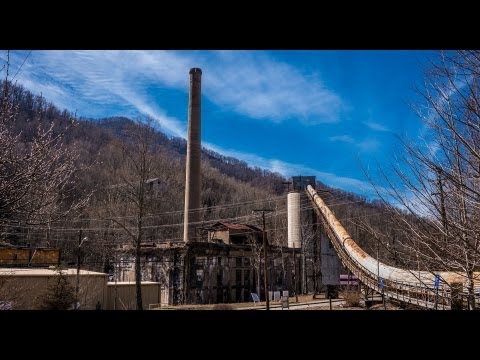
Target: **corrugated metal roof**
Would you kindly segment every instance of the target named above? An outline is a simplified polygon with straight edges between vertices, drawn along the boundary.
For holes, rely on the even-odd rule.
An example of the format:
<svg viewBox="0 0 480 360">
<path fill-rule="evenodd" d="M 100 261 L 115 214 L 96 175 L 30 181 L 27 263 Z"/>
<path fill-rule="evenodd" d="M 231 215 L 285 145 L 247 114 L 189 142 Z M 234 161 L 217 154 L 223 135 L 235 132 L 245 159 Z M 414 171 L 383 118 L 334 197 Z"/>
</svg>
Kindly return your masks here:
<svg viewBox="0 0 480 360">
<path fill-rule="evenodd" d="M 53 276 L 58 275 L 58 271 L 54 269 L 40 268 L 42 269 L 36 268 L 0 268 L 0 276 Z M 104 273 L 90 271 L 84 270 L 80 270 L 79 274 L 82 276 L 88 275 L 89 276 L 108 276 L 108 274 Z M 76 275 L 78 270 L 74 269 L 62 269 L 62 273 L 66 275 Z"/>
</svg>

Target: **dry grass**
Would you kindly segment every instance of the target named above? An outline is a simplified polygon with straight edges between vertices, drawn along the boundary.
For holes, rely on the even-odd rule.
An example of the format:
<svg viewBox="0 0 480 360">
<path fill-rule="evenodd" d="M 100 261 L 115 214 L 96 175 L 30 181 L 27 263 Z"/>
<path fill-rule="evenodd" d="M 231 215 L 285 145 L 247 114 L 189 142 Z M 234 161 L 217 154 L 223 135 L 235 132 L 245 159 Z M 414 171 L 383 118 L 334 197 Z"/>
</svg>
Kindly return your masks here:
<svg viewBox="0 0 480 360">
<path fill-rule="evenodd" d="M 370 307 L 370 310 L 402 310 L 401 308 L 392 304 L 387 303 L 385 306 L 382 304 L 377 304 Z"/>
<path fill-rule="evenodd" d="M 212 308 L 212 310 L 235 310 L 235 309 L 232 305 L 228 304 L 215 304 Z"/>
<path fill-rule="evenodd" d="M 174 305 L 164 306 L 153 310 L 235 310 L 239 308 L 253 306 L 253 302 L 247 303 L 233 303 L 227 304 L 223 303 L 217 304 L 200 304 L 178 305 Z"/>
<path fill-rule="evenodd" d="M 360 305 L 360 292 L 357 290 L 345 290 L 340 293 L 340 295 L 345 301 L 347 307 L 359 307 Z"/>
<path fill-rule="evenodd" d="M 226 303 L 216 304 L 200 304 L 178 305 L 170 305 L 172 306 L 158 308 L 158 310 L 234 310 L 243 308 L 248 307 L 261 307 L 266 305 L 265 301 L 257 302 L 259 303 L 255 304 L 251 300 L 250 302 L 234 303 L 224 304 Z M 306 295 L 302 294 L 298 296 L 299 303 L 312 301 L 312 294 Z M 295 296 L 290 296 L 289 299 L 290 304 L 295 304 L 296 302 Z M 270 302 L 270 307 L 280 306 L 280 303 L 276 302 Z M 317 295 L 317 299 L 324 297 L 323 295 Z"/>
</svg>

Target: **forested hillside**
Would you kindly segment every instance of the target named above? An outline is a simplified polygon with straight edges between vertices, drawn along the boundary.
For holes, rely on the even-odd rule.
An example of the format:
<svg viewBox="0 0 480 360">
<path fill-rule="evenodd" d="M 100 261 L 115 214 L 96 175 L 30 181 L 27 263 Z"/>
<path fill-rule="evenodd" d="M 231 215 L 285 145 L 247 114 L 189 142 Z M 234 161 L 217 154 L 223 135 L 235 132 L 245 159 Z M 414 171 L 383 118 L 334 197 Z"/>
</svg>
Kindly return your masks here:
<svg viewBox="0 0 480 360">
<path fill-rule="evenodd" d="M 182 240 L 186 141 L 180 138 L 171 138 L 155 129 L 154 122 L 139 123 L 127 118 L 119 117 L 95 120 L 79 118 L 65 110 L 61 110 L 18 85 L 1 83 L 2 89 L 8 88 L 8 104 L 4 101 L 3 106 L 11 105 L 12 119 L 6 119 L 5 110 L 2 122 L 8 134 L 17 134 L 15 150 L 28 164 L 28 151 L 39 134 L 51 128 L 51 137 L 58 137 L 58 147 L 51 151 L 60 153 L 58 164 L 65 160 L 70 164 L 66 176 L 54 183 L 47 176 L 37 183 L 29 183 L 29 191 L 35 187 L 45 187 L 49 181 L 56 186 L 35 195 L 43 199 L 52 199 L 33 208 L 29 202 L 19 202 L 17 207 L 5 208 L 1 215 L 2 240 L 8 243 L 37 246 L 55 246 L 61 248 L 64 261 L 74 263 L 80 228 L 88 240 L 83 250 L 86 254 L 86 265 L 91 264 L 94 269 L 105 263 L 105 248 L 111 245 L 131 241 L 127 229 L 134 228 L 139 211 L 134 186 L 141 179 L 149 184 L 142 210 L 143 223 L 142 242 L 177 241 Z M 252 214 L 252 209 L 266 207 L 276 210 L 267 217 L 267 228 L 274 243 L 286 244 L 286 178 L 270 171 L 251 167 L 243 161 L 204 149 L 202 156 L 202 207 L 201 212 L 204 226 L 219 219 L 235 222 L 247 222 L 259 224 L 258 216 Z M 361 223 L 365 220 L 374 227 L 386 228 L 387 224 L 382 215 L 382 206 L 357 195 L 328 187 L 319 181 L 318 187 L 330 190 L 324 197 L 355 239 L 370 253 L 375 253 L 375 243 L 362 228 Z M 397 262 L 397 252 L 381 249 L 381 257 L 390 262 Z M 399 239 L 392 226 L 392 249 L 396 248 L 394 242 Z M 143 159 L 147 165 L 140 174 L 137 166 Z M 310 209 L 312 205 L 305 199 L 301 208 Z M 52 153 L 44 159 L 48 163 Z M 56 192 L 64 195 L 51 197 Z"/>
</svg>

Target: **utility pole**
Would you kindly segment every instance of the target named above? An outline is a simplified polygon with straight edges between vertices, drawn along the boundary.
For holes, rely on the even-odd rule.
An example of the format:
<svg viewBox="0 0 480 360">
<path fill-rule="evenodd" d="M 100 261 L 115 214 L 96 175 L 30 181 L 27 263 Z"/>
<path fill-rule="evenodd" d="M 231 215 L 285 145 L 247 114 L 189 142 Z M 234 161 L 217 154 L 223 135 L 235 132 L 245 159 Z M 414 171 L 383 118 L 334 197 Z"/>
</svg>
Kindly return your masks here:
<svg viewBox="0 0 480 360">
<path fill-rule="evenodd" d="M 82 239 L 82 229 L 80 229 L 79 234 L 78 244 L 77 259 L 76 283 L 75 292 L 75 300 L 74 309 L 76 310 L 78 309 L 79 299 L 79 290 L 80 276 L 80 272 L 81 246 L 83 242 L 87 240 L 87 237 L 86 237 Z"/>
<path fill-rule="evenodd" d="M 269 310 L 269 305 L 268 286 L 267 265 L 267 246 L 265 234 L 265 212 L 273 212 L 273 210 L 271 209 L 258 209 L 251 211 L 254 212 L 262 212 L 262 216 L 263 230 L 262 228 L 264 255 L 264 283 L 266 303 L 266 310 Z"/>
<path fill-rule="evenodd" d="M 79 283 L 80 275 L 79 277 L 80 271 L 80 250 L 82 239 L 82 231 L 80 228 L 78 241 L 77 258 L 77 265 L 76 278 L 75 297 L 75 301 L 74 308 L 76 311 L 79 298 L 78 296 L 79 294 Z"/>
</svg>

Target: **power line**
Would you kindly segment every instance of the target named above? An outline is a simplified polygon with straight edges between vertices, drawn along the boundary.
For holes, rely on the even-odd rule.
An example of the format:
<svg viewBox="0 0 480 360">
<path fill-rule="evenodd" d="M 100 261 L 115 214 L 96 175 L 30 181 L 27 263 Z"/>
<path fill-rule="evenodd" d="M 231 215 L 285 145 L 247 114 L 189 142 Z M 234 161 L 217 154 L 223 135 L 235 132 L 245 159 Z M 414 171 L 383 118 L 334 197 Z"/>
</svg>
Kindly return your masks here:
<svg viewBox="0 0 480 360">
<path fill-rule="evenodd" d="M 0 224 L 7 227 L 28 228 L 38 228 L 51 231 L 60 230 L 79 230 L 81 227 L 73 228 L 56 228 L 51 226 L 47 228 L 45 225 L 41 226 L 33 224 L 29 225 L 9 224 L 3 221 L 3 225 L 1 222 Z M 191 224 L 203 224 L 206 222 L 212 222 L 230 220 L 235 220 L 233 219 L 248 217 L 248 215 L 241 215 L 243 216 L 238 216 L 226 218 L 222 218 L 207 220 L 199 221 Z M 117 219 L 120 217 L 105 217 L 107 218 L 85 219 L 69 219 L 68 222 L 73 222 L 77 221 L 81 222 L 90 221 L 112 221 L 113 219 Z M 363 201 L 361 200 L 357 201 L 351 201 L 336 203 L 326 204 L 330 207 L 339 206 L 357 203 Z M 315 207 L 307 200 L 300 204 L 309 204 L 307 205 L 301 205 L 300 210 L 309 210 Z M 276 211 L 274 215 L 269 215 L 270 217 L 274 216 L 278 214 L 283 214 L 287 212 L 287 207 L 285 206 Z M 182 223 L 171 224 L 150 226 L 151 227 L 162 227 L 179 226 L 183 225 L 183 221 Z M 97 231 L 112 229 L 109 227 L 104 227 L 98 228 L 93 229 Z M 144 217 L 144 219 L 153 217 L 158 215 L 149 215 L 151 216 Z M 265 200 L 255 202 L 266 202 Z M 10 220 L 10 222 L 14 222 L 16 220 Z M 179 211 L 179 213 L 183 213 L 183 211 Z M 128 216 L 133 218 L 135 216 Z M 202 210 L 206 210 L 203 207 Z M 168 213 L 162 213 L 165 214 L 170 214 Z M 253 204 L 254 202 L 250 202 Z"/>
<path fill-rule="evenodd" d="M 283 196 L 278 196 L 276 197 L 242 202 L 227 204 L 205 207 L 190 209 L 189 213 L 193 212 L 208 211 L 212 210 L 225 209 L 235 207 L 239 207 L 243 205 L 257 204 L 264 202 L 276 202 L 285 201 Z M 125 216 L 111 216 L 104 218 L 90 218 L 72 219 L 72 221 L 104 221 L 110 219 L 120 219 L 135 218 L 135 215 L 127 215 Z M 178 210 L 174 211 L 170 211 L 152 214 L 144 216 L 144 218 L 148 218 L 162 216 L 169 216 L 177 214 L 180 215 L 184 215 L 184 210 Z M 37 216 L 48 216 L 53 214 L 48 213 L 42 214 L 41 213 Z M 54 215 L 63 215 L 58 213 L 54 213 Z"/>
<path fill-rule="evenodd" d="M 19 73 L 27 60 L 30 55 L 32 51 L 31 49 L 29 52 L 22 63 L 13 77 L 11 81 L 12 81 L 12 83 L 15 78 Z"/>
</svg>

